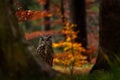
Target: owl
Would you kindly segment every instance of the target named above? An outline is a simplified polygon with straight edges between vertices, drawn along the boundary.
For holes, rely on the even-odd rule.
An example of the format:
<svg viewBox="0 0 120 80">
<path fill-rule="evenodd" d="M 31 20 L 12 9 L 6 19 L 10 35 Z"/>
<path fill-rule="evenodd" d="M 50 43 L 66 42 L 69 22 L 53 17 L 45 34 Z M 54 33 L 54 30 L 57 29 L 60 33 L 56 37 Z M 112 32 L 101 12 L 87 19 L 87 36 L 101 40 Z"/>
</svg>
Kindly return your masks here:
<svg viewBox="0 0 120 80">
<path fill-rule="evenodd" d="M 51 66 L 52 66 L 53 60 L 53 55 L 54 51 L 53 53 L 52 42 L 52 37 L 50 36 L 41 36 L 39 42 L 37 49 L 37 53 L 40 58 L 45 62 Z"/>
</svg>

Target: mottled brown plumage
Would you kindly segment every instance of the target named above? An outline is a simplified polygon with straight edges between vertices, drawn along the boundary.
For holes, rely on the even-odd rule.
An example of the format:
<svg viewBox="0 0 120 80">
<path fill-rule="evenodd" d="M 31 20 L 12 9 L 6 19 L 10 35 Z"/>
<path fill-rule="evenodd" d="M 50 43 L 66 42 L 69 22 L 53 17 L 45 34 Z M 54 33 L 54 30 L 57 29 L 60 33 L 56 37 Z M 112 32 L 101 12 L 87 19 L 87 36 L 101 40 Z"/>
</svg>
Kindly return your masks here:
<svg viewBox="0 0 120 80">
<path fill-rule="evenodd" d="M 39 44 L 37 48 L 37 53 L 43 61 L 50 65 L 51 66 L 52 66 L 53 60 L 53 54 L 52 43 L 51 36 L 41 36 L 39 42 Z"/>
</svg>

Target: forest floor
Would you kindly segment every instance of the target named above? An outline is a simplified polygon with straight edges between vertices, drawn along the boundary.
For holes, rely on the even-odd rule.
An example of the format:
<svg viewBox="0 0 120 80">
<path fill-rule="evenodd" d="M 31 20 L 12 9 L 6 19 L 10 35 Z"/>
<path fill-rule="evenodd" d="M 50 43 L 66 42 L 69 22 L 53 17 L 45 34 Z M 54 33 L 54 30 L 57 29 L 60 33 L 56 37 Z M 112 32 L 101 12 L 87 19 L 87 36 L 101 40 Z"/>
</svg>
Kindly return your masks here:
<svg viewBox="0 0 120 80">
<path fill-rule="evenodd" d="M 89 73 L 89 72 L 91 69 L 93 65 L 94 64 L 85 64 L 80 67 L 74 66 L 73 73 L 74 74 L 85 74 Z M 70 67 L 62 66 L 58 65 L 54 65 L 53 68 L 54 69 L 61 72 L 66 74 L 70 74 L 71 72 L 71 71 Z"/>
</svg>

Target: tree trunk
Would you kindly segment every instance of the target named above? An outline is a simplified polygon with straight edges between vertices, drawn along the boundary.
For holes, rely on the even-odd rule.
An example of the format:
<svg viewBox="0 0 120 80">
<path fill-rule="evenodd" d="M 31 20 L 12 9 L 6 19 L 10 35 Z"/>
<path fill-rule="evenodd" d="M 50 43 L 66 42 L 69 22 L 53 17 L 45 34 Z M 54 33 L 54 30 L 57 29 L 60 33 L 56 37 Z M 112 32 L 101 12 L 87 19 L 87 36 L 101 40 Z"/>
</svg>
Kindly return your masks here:
<svg viewBox="0 0 120 80">
<path fill-rule="evenodd" d="M 100 7 L 100 49 L 97 59 L 96 63 L 92 69 L 91 72 L 93 72 L 93 71 L 102 69 L 103 70 L 110 71 L 111 69 L 111 63 L 114 64 L 120 65 L 120 42 L 119 44 L 120 40 L 120 0 L 101 0 Z"/>
<path fill-rule="evenodd" d="M 46 16 L 43 18 L 43 23 L 44 23 L 42 27 L 43 32 L 44 31 L 46 31 L 50 30 L 50 17 Z M 46 11 L 50 12 L 49 11 L 50 7 L 50 0 L 46 0 L 46 4 L 43 6 L 43 10 Z"/>
<path fill-rule="evenodd" d="M 76 28 L 75 26 L 75 31 L 79 31 L 79 34 L 78 32 L 77 37 L 75 41 L 79 43 L 82 43 L 83 47 L 87 48 L 86 47 L 87 43 L 86 28 L 86 17 L 85 4 L 85 0 L 71 0 L 70 4 L 71 12 L 71 17 L 72 15 L 71 19 L 72 17 L 72 22 L 78 26 Z"/>
<path fill-rule="evenodd" d="M 43 65 L 42 62 L 38 59 L 34 59 L 33 55 L 31 54 L 30 49 L 31 47 L 28 47 L 25 43 L 24 39 L 23 38 L 22 30 L 20 28 L 17 23 L 17 19 L 15 18 L 15 14 L 13 8 L 13 4 L 12 0 L 1 0 L 2 3 L 0 3 L 0 80 L 30 80 L 34 80 L 31 78 L 35 78 L 36 79 L 44 76 L 42 69 L 43 71 L 43 69 L 47 71 L 51 70 L 51 67 L 50 69 L 48 65 L 47 68 L 45 62 Z M 29 48 L 29 50 L 27 49 Z M 37 63 L 38 62 L 40 63 Z"/>
<path fill-rule="evenodd" d="M 65 18 L 64 11 L 65 13 L 64 8 L 64 1 L 62 0 L 60 2 L 61 8 L 62 20 L 63 26 L 65 26 Z"/>
</svg>

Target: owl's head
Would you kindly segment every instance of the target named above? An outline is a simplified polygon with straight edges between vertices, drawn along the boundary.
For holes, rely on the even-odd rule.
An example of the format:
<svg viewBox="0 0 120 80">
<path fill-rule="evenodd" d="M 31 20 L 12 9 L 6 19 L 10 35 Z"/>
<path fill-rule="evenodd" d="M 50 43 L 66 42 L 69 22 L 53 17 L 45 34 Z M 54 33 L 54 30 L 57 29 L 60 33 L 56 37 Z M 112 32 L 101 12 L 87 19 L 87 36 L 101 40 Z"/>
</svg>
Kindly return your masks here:
<svg viewBox="0 0 120 80">
<path fill-rule="evenodd" d="M 52 36 L 48 35 L 43 35 L 45 36 L 41 36 L 39 41 L 39 45 L 46 46 L 52 46 Z"/>
</svg>

